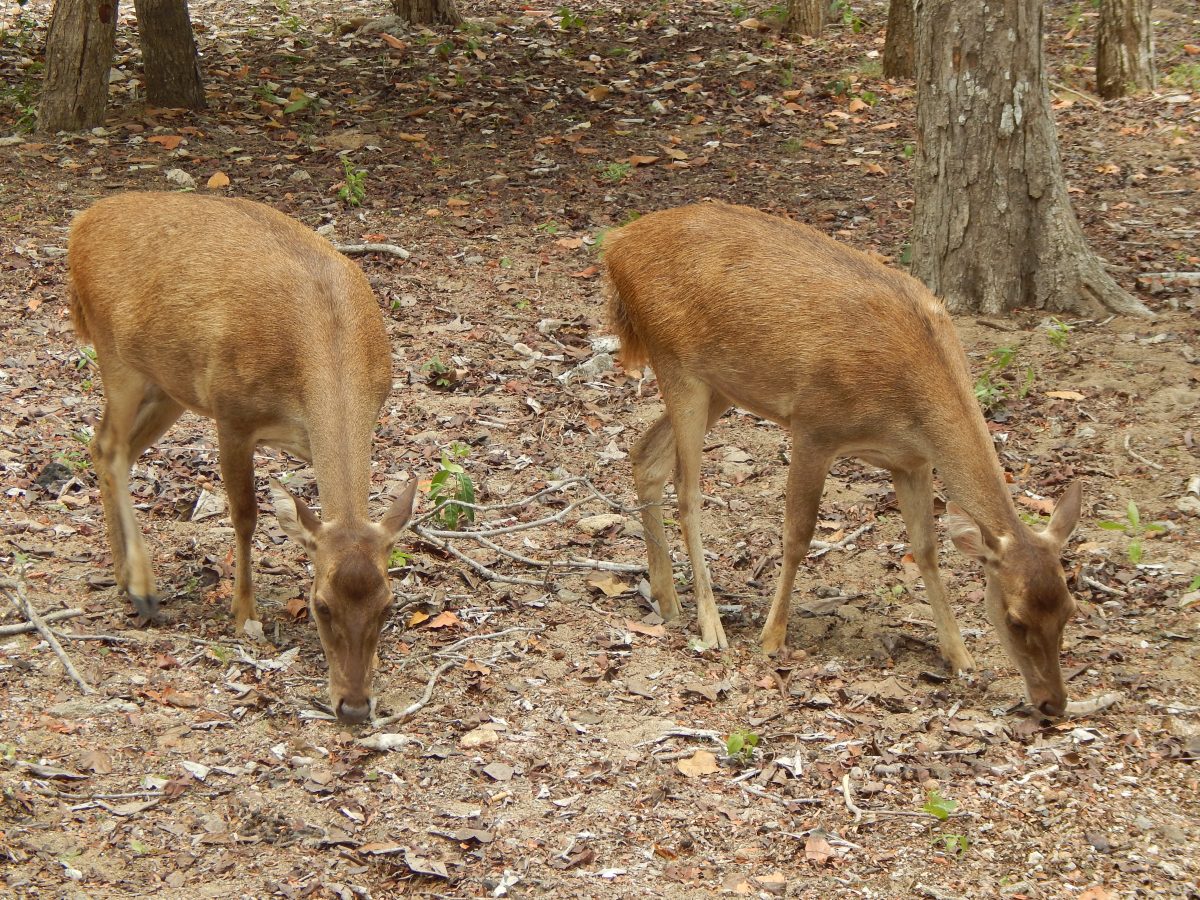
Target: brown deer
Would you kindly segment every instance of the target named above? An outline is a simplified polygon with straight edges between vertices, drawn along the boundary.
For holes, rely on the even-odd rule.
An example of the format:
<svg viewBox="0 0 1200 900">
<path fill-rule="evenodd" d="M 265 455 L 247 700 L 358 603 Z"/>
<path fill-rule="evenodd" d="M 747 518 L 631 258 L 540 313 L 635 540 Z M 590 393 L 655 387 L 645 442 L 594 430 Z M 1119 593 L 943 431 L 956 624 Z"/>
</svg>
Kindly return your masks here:
<svg viewBox="0 0 1200 900">
<path fill-rule="evenodd" d="M 1036 533 L 1018 519 L 973 389 L 964 352 L 943 305 L 920 283 L 808 227 L 743 207 L 708 202 L 650 214 L 608 236 L 605 254 L 612 326 L 621 339 L 623 364 L 629 369 L 650 362 L 667 410 L 632 450 L 631 459 L 647 544 L 652 594 L 665 620 L 680 614 L 660 508 L 665 484 L 674 469 L 682 534 L 691 560 L 700 631 L 706 644 L 727 647 L 704 558 L 701 535 L 699 471 L 704 434 L 733 404 L 788 428 L 792 440 L 779 585 L 760 639 L 767 654 L 785 646 L 789 601 L 798 565 L 808 554 L 826 474 L 835 458 L 851 455 L 890 470 L 915 559 L 923 575 L 944 658 L 958 672 L 973 669 L 938 572 L 931 469 L 937 468 L 949 498 L 947 521 L 953 543 L 984 566 L 986 612 L 1010 658 L 1024 676 L 1029 701 L 1047 715 L 1062 715 L 1067 697 L 1058 659 L 1064 626 L 1075 610 L 1058 556 L 1080 516 L 1080 486 L 1068 487 L 1045 530 Z"/>
<path fill-rule="evenodd" d="M 98 202 L 74 219 L 69 242 L 71 316 L 80 339 L 93 342 L 106 396 L 105 412 L 91 443 L 118 586 L 127 593 L 142 620 L 159 619 L 159 601 L 148 553 L 134 516 L 128 485 L 129 466 L 187 409 L 215 420 L 221 469 L 237 544 L 232 614 L 238 631 L 257 616 L 251 565 L 251 542 L 257 515 L 252 453 L 260 442 L 283 449 L 314 464 L 324 522 L 274 480 L 271 487 L 278 523 L 308 552 L 316 574 L 309 603 L 329 665 L 331 707 L 344 722 L 364 722 L 372 713 L 371 679 L 378 639 L 393 599 L 386 574 L 389 550 L 412 516 L 416 485 L 414 478 L 377 525 L 368 519 L 371 444 L 380 409 L 391 388 L 390 348 L 378 302 L 361 270 L 317 235 L 273 208 L 247 201 L 164 193 L 125 193 Z"/>
</svg>

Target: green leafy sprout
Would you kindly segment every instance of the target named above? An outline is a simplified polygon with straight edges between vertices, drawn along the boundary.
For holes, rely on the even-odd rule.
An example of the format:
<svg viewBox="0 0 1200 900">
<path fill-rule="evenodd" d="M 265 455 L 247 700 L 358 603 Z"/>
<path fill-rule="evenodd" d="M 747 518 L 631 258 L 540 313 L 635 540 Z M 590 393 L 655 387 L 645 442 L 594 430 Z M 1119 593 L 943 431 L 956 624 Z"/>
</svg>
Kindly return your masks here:
<svg viewBox="0 0 1200 900">
<path fill-rule="evenodd" d="M 921 809 L 941 821 L 946 821 L 959 805 L 957 801 L 942 796 L 937 789 L 931 789 L 927 792 L 925 805 Z"/>
<path fill-rule="evenodd" d="M 443 451 L 439 469 L 431 481 L 429 497 L 435 507 L 434 520 L 449 530 L 458 530 L 462 525 L 474 523 L 475 513 L 474 508 L 460 504 L 474 504 L 476 495 L 473 481 L 458 460 L 467 458 L 470 451 L 468 447 L 455 441 L 448 451 Z"/>
<path fill-rule="evenodd" d="M 366 189 L 365 184 L 367 172 L 357 168 L 353 162 L 347 157 L 343 157 L 342 161 L 344 173 L 344 183 L 337 193 L 338 198 L 348 206 L 357 207 L 362 205 L 366 198 Z"/>
<path fill-rule="evenodd" d="M 742 729 L 738 729 L 728 736 L 726 742 L 726 755 L 743 766 L 751 761 L 754 751 L 760 740 L 759 736 L 754 732 Z"/>
<path fill-rule="evenodd" d="M 1124 519 L 1119 521 L 1103 520 L 1098 522 L 1099 527 L 1105 530 L 1122 531 L 1130 540 L 1127 550 L 1129 561 L 1135 565 L 1141 562 L 1144 555 L 1144 550 L 1142 542 L 1147 535 L 1167 531 L 1166 526 L 1161 523 L 1143 523 L 1136 503 L 1131 499 L 1127 505 Z"/>
<path fill-rule="evenodd" d="M 1056 317 L 1052 317 L 1046 327 L 1046 334 L 1047 338 L 1054 347 L 1059 350 L 1065 350 L 1068 344 L 1070 332 L 1074 330 L 1074 327 Z"/>
</svg>

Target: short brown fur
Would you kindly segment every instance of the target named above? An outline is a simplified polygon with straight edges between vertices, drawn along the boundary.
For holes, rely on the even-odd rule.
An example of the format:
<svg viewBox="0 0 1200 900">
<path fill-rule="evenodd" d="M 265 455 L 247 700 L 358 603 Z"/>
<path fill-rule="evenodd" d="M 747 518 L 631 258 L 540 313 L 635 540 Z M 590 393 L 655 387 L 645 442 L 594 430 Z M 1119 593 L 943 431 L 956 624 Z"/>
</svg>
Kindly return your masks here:
<svg viewBox="0 0 1200 900">
<path fill-rule="evenodd" d="M 281 525 L 305 546 L 315 562 L 314 590 L 344 637 L 334 653 L 324 625 L 318 625 L 329 662 L 333 707 L 348 721 L 365 719 L 370 696 L 370 668 L 382 612 L 391 601 L 385 578 L 389 547 L 411 514 L 415 483 L 377 526 L 367 519 L 371 445 L 378 414 L 391 386 L 390 348 L 378 304 L 362 272 L 318 235 L 270 207 L 241 200 L 174 194 L 125 193 L 101 201 L 75 218 L 69 244 L 71 317 L 81 340 L 93 341 L 106 395 L 105 413 L 92 444 L 117 580 L 145 619 L 158 617 L 154 573 L 128 496 L 128 467 L 187 409 L 215 419 L 221 468 L 237 541 L 233 610 L 236 628 L 257 617 L 249 550 L 257 516 L 252 453 L 259 443 L 277 446 L 314 463 L 325 523 L 276 484 L 272 488 Z M 369 604 L 372 615 L 348 614 L 345 590 L 329 579 L 329 572 L 354 572 L 355 605 Z M 341 629 L 342 617 L 357 623 Z"/>
<path fill-rule="evenodd" d="M 1066 705 L 1057 653 L 1063 626 L 1073 607 L 1057 555 L 1079 516 L 1079 486 L 1068 488 L 1047 531 L 1035 534 L 1017 518 L 985 423 L 973 395 L 965 354 L 943 305 L 918 282 L 808 227 L 744 207 L 707 203 L 653 213 L 607 236 L 605 257 L 611 325 L 621 339 L 623 364 L 630 369 L 648 362 L 654 367 L 667 410 L 636 446 L 631 455 L 647 541 L 652 592 L 665 619 L 679 614 L 661 512 L 662 489 L 674 468 L 682 532 L 692 562 L 700 628 L 705 642 L 728 645 L 711 591 L 699 530 L 699 464 L 705 431 L 733 404 L 782 424 L 793 438 L 781 578 L 762 636 L 764 650 L 776 652 L 785 644 L 788 606 L 797 567 L 811 542 L 824 480 L 833 459 L 850 454 L 891 470 L 914 555 L 924 577 L 944 656 L 957 671 L 973 668 L 937 571 L 930 470 L 936 467 L 951 498 L 951 534 L 958 546 L 985 563 L 989 613 L 1010 656 L 1023 673 L 1030 702 L 1055 715 Z"/>
</svg>

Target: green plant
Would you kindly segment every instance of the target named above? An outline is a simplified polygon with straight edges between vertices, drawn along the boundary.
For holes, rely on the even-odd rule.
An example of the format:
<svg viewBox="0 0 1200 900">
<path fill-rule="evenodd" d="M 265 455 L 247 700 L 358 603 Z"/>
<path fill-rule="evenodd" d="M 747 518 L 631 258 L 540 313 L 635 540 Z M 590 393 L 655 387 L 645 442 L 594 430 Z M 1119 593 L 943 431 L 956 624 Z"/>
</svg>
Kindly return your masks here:
<svg viewBox="0 0 1200 900">
<path fill-rule="evenodd" d="M 879 103 L 879 97 L 875 92 L 868 90 L 862 90 L 859 95 L 859 99 L 866 103 L 869 107 L 873 107 Z"/>
<path fill-rule="evenodd" d="M 559 232 L 560 226 L 554 221 L 552 220 L 536 226 L 535 230 L 547 235 L 553 236 Z"/>
<path fill-rule="evenodd" d="M 1074 327 L 1056 317 L 1051 317 L 1046 327 L 1046 334 L 1047 338 L 1054 347 L 1059 350 L 1065 350 L 1069 341 L 1070 332 L 1074 330 Z"/>
<path fill-rule="evenodd" d="M 959 806 L 958 802 L 947 797 L 943 797 L 937 789 L 929 789 L 926 795 L 926 801 L 920 809 L 942 821 L 946 821 Z"/>
<path fill-rule="evenodd" d="M 905 159 L 912 159 L 915 155 L 915 144 L 911 143 L 906 143 L 903 148 L 902 152 Z"/>
<path fill-rule="evenodd" d="M 1200 90 L 1200 63 L 1182 63 L 1172 68 L 1163 78 L 1164 82 L 1175 87 L 1191 90 Z"/>
<path fill-rule="evenodd" d="M 69 469 L 76 474 L 86 471 L 89 467 L 89 463 L 87 457 L 82 450 L 70 449 L 56 452 L 54 455 L 55 460 Z"/>
<path fill-rule="evenodd" d="M 1082 3 L 1077 2 L 1072 7 L 1064 20 L 1069 32 L 1075 32 L 1079 30 L 1082 24 L 1083 16 L 1083 7 Z"/>
<path fill-rule="evenodd" d="M 933 842 L 933 847 L 938 847 L 948 855 L 954 857 L 959 857 L 966 853 L 969 848 L 969 841 L 965 835 L 950 833 L 942 833 L 935 838 Z"/>
<path fill-rule="evenodd" d="M 337 195 L 346 205 L 354 207 L 361 206 L 366 198 L 366 192 L 365 183 L 367 174 L 366 170 L 358 169 L 348 157 L 342 157 L 342 161 L 344 173 L 344 185 L 338 189 Z"/>
<path fill-rule="evenodd" d="M 585 19 L 573 13 L 570 8 L 564 5 L 559 7 L 555 13 L 559 18 L 559 28 L 562 30 L 583 29 L 585 25 Z"/>
<path fill-rule="evenodd" d="M 979 375 L 974 384 L 974 395 L 985 412 L 991 411 L 1001 404 L 1008 395 L 1008 385 L 999 380 L 999 376 L 1012 365 L 1017 353 L 1016 347 L 1000 347 L 991 351 L 988 356 L 988 361 L 983 372 Z"/>
<path fill-rule="evenodd" d="M 598 167 L 598 175 L 603 180 L 612 183 L 617 183 L 625 179 L 632 169 L 632 165 L 627 162 L 611 162 L 606 164 L 600 164 Z"/>
<path fill-rule="evenodd" d="M 1191 591 L 1200 590 L 1200 575 L 1196 575 L 1192 580 L 1189 585 L 1188 589 L 1189 593 Z"/>
<path fill-rule="evenodd" d="M 14 128 L 19 133 L 27 133 L 32 131 L 36 124 L 37 114 L 37 108 L 32 85 L 27 81 L 21 84 L 5 86 L 0 89 L 0 108 L 8 108 L 14 116 Z"/>
<path fill-rule="evenodd" d="M 406 567 L 411 562 L 411 555 L 397 548 L 393 548 L 390 552 L 388 562 L 388 570 Z"/>
<path fill-rule="evenodd" d="M 304 92 L 297 92 L 291 100 L 284 106 L 283 111 L 284 115 L 291 115 L 303 111 L 317 102 L 317 97 Z"/>
<path fill-rule="evenodd" d="M 422 371 L 426 373 L 432 387 L 447 390 L 454 386 L 453 370 L 441 361 L 440 357 L 435 355 L 422 366 Z"/>
<path fill-rule="evenodd" d="M 726 754 L 729 758 L 742 765 L 748 764 L 752 759 L 754 751 L 760 740 L 758 735 L 754 732 L 742 729 L 738 729 L 728 736 L 726 742 Z"/>
<path fill-rule="evenodd" d="M 78 358 L 75 362 L 75 367 L 78 372 L 84 369 L 96 364 L 96 353 L 93 347 L 88 346 L 80 348 Z"/>
<path fill-rule="evenodd" d="M 465 471 L 463 466 L 454 460 L 466 458 L 469 454 L 469 447 L 455 441 L 450 448 L 449 454 L 443 450 L 439 469 L 431 481 L 429 497 L 435 505 L 434 520 L 450 530 L 456 530 L 463 524 L 471 524 L 474 520 L 475 510 L 470 506 L 464 506 L 459 504 L 473 504 L 475 500 L 475 491 L 472 479 Z"/>
<path fill-rule="evenodd" d="M 864 20 L 855 13 L 848 0 L 834 0 L 832 7 L 833 16 L 841 20 L 842 24 L 856 34 L 862 31 L 865 26 Z"/>
<path fill-rule="evenodd" d="M 1124 519 L 1119 521 L 1102 520 L 1097 523 L 1103 530 L 1122 531 L 1130 540 L 1127 551 L 1130 562 L 1136 565 L 1142 560 L 1144 553 L 1142 542 L 1148 535 L 1167 531 L 1166 526 L 1161 523 L 1143 523 L 1140 518 L 1140 513 L 1135 502 L 1130 499 L 1126 508 Z"/>
</svg>

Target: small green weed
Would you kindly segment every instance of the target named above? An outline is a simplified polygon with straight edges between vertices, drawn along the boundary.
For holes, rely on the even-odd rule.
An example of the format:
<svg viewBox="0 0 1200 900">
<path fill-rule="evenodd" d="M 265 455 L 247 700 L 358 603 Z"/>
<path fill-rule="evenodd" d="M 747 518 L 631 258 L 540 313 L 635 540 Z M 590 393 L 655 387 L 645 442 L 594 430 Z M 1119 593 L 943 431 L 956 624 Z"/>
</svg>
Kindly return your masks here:
<svg viewBox="0 0 1200 900">
<path fill-rule="evenodd" d="M 942 833 L 934 839 L 933 846 L 940 849 L 948 856 L 956 858 L 965 854 L 969 848 L 969 840 L 965 835 L 949 833 Z"/>
<path fill-rule="evenodd" d="M 754 751 L 760 740 L 759 736 L 754 732 L 742 729 L 738 729 L 728 736 L 726 742 L 726 755 L 738 763 L 744 765 L 748 764 L 752 760 Z"/>
<path fill-rule="evenodd" d="M 1069 342 L 1070 333 L 1074 330 L 1074 327 L 1056 317 L 1052 317 L 1045 327 L 1047 338 L 1054 347 L 1059 350 L 1065 350 Z"/>
<path fill-rule="evenodd" d="M 401 568 L 408 566 L 411 561 L 411 555 L 397 548 L 393 548 L 389 554 L 388 565 L 389 570 Z"/>
<path fill-rule="evenodd" d="M 931 789 L 927 793 L 925 802 L 921 809 L 941 821 L 946 821 L 959 806 L 958 801 L 942 796 L 937 789 Z"/>
<path fill-rule="evenodd" d="M 1130 540 L 1127 550 L 1128 559 L 1135 565 L 1141 562 L 1144 555 L 1144 550 L 1142 542 L 1148 535 L 1167 531 L 1166 526 L 1160 523 L 1143 523 L 1140 518 L 1140 513 L 1135 502 L 1130 499 L 1127 506 L 1124 519 L 1120 521 L 1102 520 L 1097 523 L 1103 530 L 1122 531 Z"/>
<path fill-rule="evenodd" d="M 833 15 L 841 21 L 844 26 L 856 34 L 862 31 L 865 26 L 865 22 L 853 9 L 847 0 L 834 0 L 832 7 Z"/>
<path fill-rule="evenodd" d="M 628 176 L 632 169 L 632 165 L 627 162 L 612 162 L 605 164 L 598 165 L 598 174 L 601 179 L 610 183 L 617 183 L 623 180 Z"/>
<path fill-rule="evenodd" d="M 366 189 L 365 185 L 367 174 L 366 170 L 359 169 L 348 157 L 342 157 L 345 182 L 336 194 L 347 206 L 356 207 L 361 206 L 366 198 Z"/>
<path fill-rule="evenodd" d="M 998 407 L 1007 397 L 1010 386 L 998 379 L 1000 375 L 1013 364 L 1018 350 L 1014 347 L 999 347 L 989 353 L 987 365 L 974 384 L 974 395 L 986 413 Z"/>
<path fill-rule="evenodd" d="M 54 454 L 55 460 L 70 469 L 72 473 L 78 474 L 86 471 L 89 467 L 89 462 L 87 457 L 83 451 L 74 449 L 60 451 Z"/>
<path fill-rule="evenodd" d="M 1163 77 L 1163 81 L 1172 86 L 1188 90 L 1200 90 L 1200 63 L 1183 63 L 1174 67 Z"/>
<path fill-rule="evenodd" d="M 559 17 L 559 28 L 562 30 L 581 30 L 585 27 L 586 23 L 584 18 L 572 12 L 569 7 L 564 5 L 559 7 L 554 14 Z"/>
<path fill-rule="evenodd" d="M 436 389 L 450 390 L 455 386 L 454 371 L 442 361 L 439 356 L 435 355 L 423 365 L 421 370 L 427 374 L 429 384 Z"/>
<path fill-rule="evenodd" d="M 474 522 L 475 512 L 472 507 L 459 505 L 463 503 L 473 504 L 475 500 L 475 490 L 472 480 L 458 460 L 469 456 L 469 447 L 455 441 L 451 446 L 449 453 L 443 452 L 439 469 L 431 481 L 429 496 L 436 509 L 433 519 L 449 530 L 458 530 L 462 525 Z"/>
<path fill-rule="evenodd" d="M 1192 580 L 1189 585 L 1188 589 L 1189 593 L 1191 591 L 1200 590 L 1200 575 L 1196 575 Z"/>
<path fill-rule="evenodd" d="M 536 230 L 544 234 L 552 236 L 556 234 L 560 231 L 560 227 L 557 222 L 552 220 L 536 226 Z"/>
</svg>

